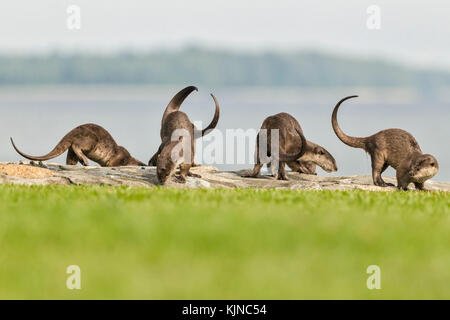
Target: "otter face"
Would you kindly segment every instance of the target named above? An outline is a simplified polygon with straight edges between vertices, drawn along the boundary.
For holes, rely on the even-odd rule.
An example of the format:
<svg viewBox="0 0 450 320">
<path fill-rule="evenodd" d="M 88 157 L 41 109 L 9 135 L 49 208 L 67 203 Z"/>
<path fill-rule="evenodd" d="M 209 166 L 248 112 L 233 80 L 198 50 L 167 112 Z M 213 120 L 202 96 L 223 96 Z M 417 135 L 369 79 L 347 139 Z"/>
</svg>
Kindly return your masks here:
<svg viewBox="0 0 450 320">
<path fill-rule="evenodd" d="M 436 175 L 439 169 L 439 166 L 437 161 L 433 156 L 428 154 L 424 154 L 414 159 L 411 165 L 410 169 L 409 174 L 411 181 L 415 182 L 422 183 Z"/>
<path fill-rule="evenodd" d="M 174 154 L 173 153 L 174 149 L 178 144 L 182 142 L 183 138 L 182 136 L 178 141 L 173 141 L 169 143 L 163 148 L 161 152 L 158 156 L 157 163 L 157 176 L 160 183 L 164 184 L 167 180 L 173 173 L 178 165 L 182 162 L 183 158 L 183 151 L 182 149 Z M 176 159 L 172 158 L 176 157 Z"/>
<path fill-rule="evenodd" d="M 320 167 L 327 172 L 334 172 L 338 170 L 336 162 L 334 158 L 326 149 L 322 147 L 317 145 L 312 150 L 312 154 L 309 156 L 311 157 L 310 161 L 311 161 Z"/>
<path fill-rule="evenodd" d="M 126 165 L 131 166 L 145 166 L 147 165 L 142 162 L 138 160 L 133 157 L 130 157 L 128 160 Z"/>
<path fill-rule="evenodd" d="M 119 155 L 116 161 L 117 162 L 119 166 L 145 166 L 145 164 L 144 164 L 133 157 L 130 154 L 124 147 L 120 146 L 119 145 L 119 150 L 118 155 Z"/>
<path fill-rule="evenodd" d="M 177 165 L 170 160 L 170 158 L 167 162 L 163 157 L 159 156 L 158 158 L 157 165 L 157 175 L 158 179 L 161 184 L 164 184 L 167 180 L 172 174 L 175 170 L 176 166 Z"/>
<path fill-rule="evenodd" d="M 129 153 L 124 147 L 120 146 L 119 146 L 114 157 L 114 158 L 109 161 L 109 164 L 115 166 L 144 166 L 146 165 L 132 157 Z"/>
</svg>

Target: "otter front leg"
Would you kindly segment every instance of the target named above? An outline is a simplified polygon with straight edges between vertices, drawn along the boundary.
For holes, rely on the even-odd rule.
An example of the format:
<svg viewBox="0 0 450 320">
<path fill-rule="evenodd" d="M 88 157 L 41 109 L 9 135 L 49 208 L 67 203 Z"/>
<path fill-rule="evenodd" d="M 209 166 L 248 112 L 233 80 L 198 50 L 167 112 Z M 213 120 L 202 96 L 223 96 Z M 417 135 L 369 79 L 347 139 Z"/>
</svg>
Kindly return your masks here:
<svg viewBox="0 0 450 320">
<path fill-rule="evenodd" d="M 192 173 L 189 171 L 187 174 L 188 178 L 189 177 L 201 178 L 202 176 L 201 175 Z"/>
<path fill-rule="evenodd" d="M 148 165 L 151 166 L 156 166 L 157 164 L 158 155 L 160 154 L 165 145 L 164 143 L 161 143 L 157 151 L 152 157 L 149 161 Z"/>
<path fill-rule="evenodd" d="M 397 188 L 400 190 L 408 191 L 408 186 L 410 182 L 407 171 L 406 171 L 401 168 L 399 168 L 396 173 L 397 179 Z"/>
<path fill-rule="evenodd" d="M 397 189 L 398 188 L 400 190 L 407 191 L 408 189 L 408 187 L 409 183 L 407 182 L 402 182 L 398 181 Z"/>
<path fill-rule="evenodd" d="M 424 183 L 416 183 L 418 182 L 414 183 L 416 190 L 426 191 L 425 186 L 424 188 Z"/>
<path fill-rule="evenodd" d="M 182 183 L 186 183 L 186 178 L 190 173 L 189 171 L 191 167 L 191 165 L 185 164 L 181 164 L 180 167 L 180 176 L 177 176 L 177 178 L 178 182 Z"/>
</svg>

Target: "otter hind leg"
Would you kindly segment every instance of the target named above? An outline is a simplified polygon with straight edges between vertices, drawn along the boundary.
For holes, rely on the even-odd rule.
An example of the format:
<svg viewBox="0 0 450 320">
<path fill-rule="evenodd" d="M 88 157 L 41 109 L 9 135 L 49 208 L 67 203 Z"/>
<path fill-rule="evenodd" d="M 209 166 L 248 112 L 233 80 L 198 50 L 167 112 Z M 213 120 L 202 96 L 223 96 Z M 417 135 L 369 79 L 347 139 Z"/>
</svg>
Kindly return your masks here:
<svg viewBox="0 0 450 320">
<path fill-rule="evenodd" d="M 285 162 L 280 162 L 279 164 L 278 175 L 277 179 L 280 180 L 285 180 L 285 181 L 289 180 L 286 175 L 285 166 Z"/>
<path fill-rule="evenodd" d="M 266 166 L 270 176 L 273 177 L 277 177 L 276 167 L 274 166 L 272 166 L 272 162 L 268 162 L 267 164 L 266 162 Z"/>
<path fill-rule="evenodd" d="M 372 164 L 372 173 L 373 181 L 376 186 L 385 187 L 390 186 L 382 179 L 381 174 L 388 166 L 385 161 L 383 157 L 380 155 L 375 154 L 371 156 Z"/>
<path fill-rule="evenodd" d="M 386 162 L 385 162 L 381 170 L 380 176 L 389 166 L 390 165 Z M 391 183 L 386 183 L 385 181 L 386 186 L 395 187 L 395 185 Z"/>
<path fill-rule="evenodd" d="M 242 177 L 246 177 L 255 178 L 258 176 L 263 165 L 264 164 L 258 163 L 256 163 L 252 171 L 253 172 L 247 173 L 242 175 Z"/>
<path fill-rule="evenodd" d="M 157 151 L 152 157 L 149 161 L 148 165 L 151 166 L 156 166 L 157 164 L 157 160 L 159 155 L 162 151 L 162 150 L 166 144 L 164 143 L 165 142 L 161 143 Z"/>
<path fill-rule="evenodd" d="M 78 158 L 80 162 L 83 166 L 88 166 L 89 164 L 89 162 L 87 158 L 84 154 L 80 147 L 77 145 L 72 145 L 71 148 L 75 154 Z"/>
<path fill-rule="evenodd" d="M 242 177 L 246 177 L 255 178 L 259 175 L 260 171 L 264 164 L 262 163 L 261 163 L 259 155 L 259 147 L 257 143 L 256 152 L 256 161 L 253 169 L 252 172 L 248 173 L 242 175 Z"/>
<path fill-rule="evenodd" d="M 79 161 L 79 159 L 72 149 L 73 148 L 69 147 L 66 159 L 66 165 L 77 165 L 77 164 Z"/>
</svg>

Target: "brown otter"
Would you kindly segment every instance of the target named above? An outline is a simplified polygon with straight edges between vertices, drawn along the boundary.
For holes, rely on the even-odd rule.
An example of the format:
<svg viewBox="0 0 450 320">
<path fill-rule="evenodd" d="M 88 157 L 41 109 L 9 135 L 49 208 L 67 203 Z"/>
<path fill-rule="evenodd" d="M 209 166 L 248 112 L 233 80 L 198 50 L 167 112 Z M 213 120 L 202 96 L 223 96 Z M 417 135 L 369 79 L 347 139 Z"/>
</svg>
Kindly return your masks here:
<svg viewBox="0 0 450 320">
<path fill-rule="evenodd" d="M 220 107 L 216 98 L 212 93 L 211 96 L 215 103 L 215 113 L 212 121 L 206 128 L 200 131 L 195 128 L 185 113 L 178 110 L 185 99 L 192 91 L 197 90 L 193 85 L 182 90 L 176 94 L 167 107 L 163 115 L 161 126 L 161 136 L 162 142 L 156 154 L 149 160 L 149 165 L 154 165 L 156 161 L 158 179 L 161 183 L 165 183 L 172 174 L 177 166 L 180 165 L 180 176 L 176 178 L 182 183 L 186 182 L 186 176 L 200 177 L 199 175 L 193 174 L 189 171 L 194 162 L 195 148 L 195 139 L 204 136 L 217 126 L 220 114 Z M 172 140 L 176 135 L 181 132 L 182 136 L 177 140 Z M 190 156 L 186 151 L 189 150 Z"/>
<path fill-rule="evenodd" d="M 22 156 L 28 159 L 38 161 L 48 160 L 59 156 L 68 150 L 66 161 L 66 165 L 76 165 L 79 161 L 83 166 L 88 166 L 88 158 L 104 167 L 125 166 L 145 166 L 145 164 L 133 158 L 125 148 L 118 145 L 108 131 L 96 124 L 85 124 L 75 128 L 65 135 L 52 151 L 46 155 L 42 156 L 32 156 L 24 153 L 19 150 L 11 137 L 11 142 L 15 150 Z"/>
<path fill-rule="evenodd" d="M 337 113 L 340 106 L 347 99 L 359 97 L 355 95 L 346 97 L 339 101 L 333 110 L 332 119 L 332 124 L 334 131 L 340 140 L 351 147 L 364 149 L 370 155 L 372 163 L 372 175 L 374 184 L 378 186 L 393 186 L 392 184 L 388 184 L 382 179 L 381 174 L 390 166 L 396 170 L 397 186 L 400 189 L 407 190 L 409 183 L 414 183 L 416 189 L 423 190 L 425 181 L 435 176 L 439 168 L 437 160 L 431 155 L 427 154 L 423 154 L 415 138 L 409 133 L 400 129 L 389 129 L 381 131 L 369 137 L 351 137 L 346 135 L 339 126 L 337 120 Z"/>
<path fill-rule="evenodd" d="M 271 130 L 275 129 L 279 129 L 279 143 L 280 153 L 293 153 L 297 151 L 301 145 L 303 152 L 299 157 L 286 161 L 280 160 L 279 168 L 277 178 L 281 180 L 287 180 L 284 165 L 287 164 L 292 170 L 300 173 L 315 174 L 316 164 L 329 173 L 337 170 L 336 162 L 332 155 L 324 148 L 312 142 L 305 140 L 305 144 L 300 141 L 303 135 L 303 131 L 299 123 L 294 117 L 287 113 L 280 113 L 275 115 L 267 117 L 262 124 L 261 129 L 267 129 L 267 149 L 269 154 L 271 141 L 270 134 Z M 257 177 L 263 165 L 259 155 L 259 132 L 256 144 L 256 163 L 252 172 L 242 176 L 246 177 Z M 271 161 L 266 165 L 271 168 Z"/>
<path fill-rule="evenodd" d="M 171 113 L 179 111 L 181 105 L 190 93 L 194 91 L 198 91 L 198 88 L 194 86 L 188 86 L 177 93 L 171 100 L 166 108 L 161 121 L 161 125 L 160 136 L 163 141 L 163 125 L 168 115 Z M 200 135 L 204 135 L 208 134 L 211 130 L 215 128 L 218 122 L 219 117 L 220 109 L 216 108 L 216 111 L 213 119 L 209 126 L 200 133 L 194 126 L 194 128 L 196 135 L 196 139 Z M 150 158 L 148 165 L 151 166 L 157 166 L 157 161 L 158 155 L 161 153 L 162 149 L 165 145 L 165 143 L 161 143 L 156 153 Z M 194 162 L 190 166 L 198 166 Z"/>
</svg>

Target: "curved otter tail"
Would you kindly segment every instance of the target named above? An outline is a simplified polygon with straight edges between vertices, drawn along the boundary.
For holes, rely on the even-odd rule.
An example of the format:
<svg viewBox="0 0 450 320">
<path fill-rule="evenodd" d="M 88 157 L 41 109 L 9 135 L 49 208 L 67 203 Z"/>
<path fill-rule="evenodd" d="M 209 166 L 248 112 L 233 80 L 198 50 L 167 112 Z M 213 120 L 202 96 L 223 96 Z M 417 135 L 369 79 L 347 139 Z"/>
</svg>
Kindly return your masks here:
<svg viewBox="0 0 450 320">
<path fill-rule="evenodd" d="M 343 102 L 351 98 L 359 97 L 356 95 L 352 95 L 354 96 L 349 96 L 342 99 L 338 102 L 333 111 L 332 116 L 332 126 L 335 133 L 340 140 L 344 143 L 352 147 L 356 148 L 360 148 L 364 149 L 365 147 L 365 138 L 356 137 L 352 137 L 345 134 L 341 129 L 338 124 L 337 119 L 337 113 L 339 108 L 342 103 Z"/>
<path fill-rule="evenodd" d="M 301 139 L 302 145 L 300 152 L 299 152 L 296 154 L 292 155 L 281 153 L 279 155 L 279 161 L 286 162 L 294 161 L 303 156 L 306 151 L 307 143 L 306 139 L 302 133 L 298 128 L 295 128 L 296 131 L 299 135 Z"/>
<path fill-rule="evenodd" d="M 173 112 L 178 111 L 181 105 L 187 97 L 188 95 L 194 91 L 198 91 L 197 87 L 193 86 L 188 86 L 177 93 L 171 100 L 166 108 L 162 118 L 162 122 L 161 123 L 163 124 L 166 118 L 169 114 Z"/>
<path fill-rule="evenodd" d="M 218 102 L 216 98 L 212 93 L 211 96 L 213 99 L 215 103 L 215 113 L 213 119 L 209 125 L 204 129 L 201 132 L 201 134 L 197 134 L 194 136 L 199 137 L 200 137 L 204 136 L 209 133 L 210 133 L 210 131 L 216 127 L 218 123 L 220 114 L 220 107 Z"/>
<path fill-rule="evenodd" d="M 66 151 L 70 146 L 70 141 L 69 143 L 66 139 L 62 139 L 56 146 L 53 150 L 46 155 L 42 156 L 32 156 L 24 153 L 17 148 L 12 138 L 10 138 L 13 147 L 17 153 L 18 153 L 25 158 L 30 159 L 28 160 L 43 161 L 48 160 L 56 157 L 60 155 Z"/>
</svg>

